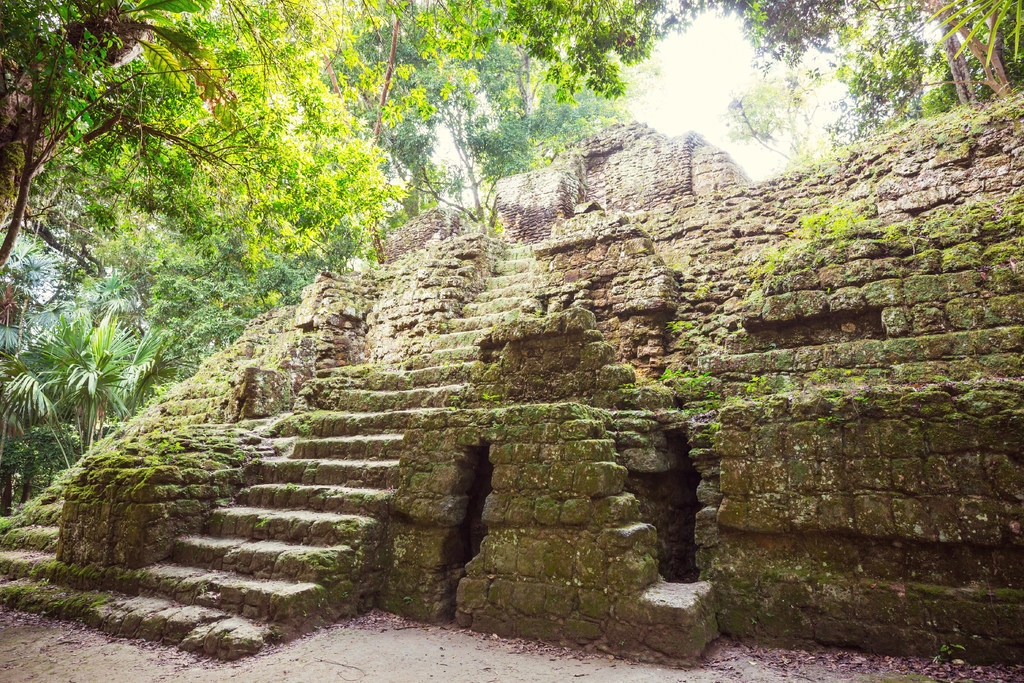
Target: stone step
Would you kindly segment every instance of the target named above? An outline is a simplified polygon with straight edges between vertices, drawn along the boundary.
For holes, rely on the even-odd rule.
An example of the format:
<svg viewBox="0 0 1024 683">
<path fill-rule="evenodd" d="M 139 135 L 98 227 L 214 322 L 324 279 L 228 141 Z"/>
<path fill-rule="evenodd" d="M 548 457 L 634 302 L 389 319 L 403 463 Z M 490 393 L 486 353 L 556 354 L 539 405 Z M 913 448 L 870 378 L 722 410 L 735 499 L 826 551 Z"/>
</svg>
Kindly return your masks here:
<svg viewBox="0 0 1024 683">
<path fill-rule="evenodd" d="M 235 502 L 240 506 L 280 509 L 301 509 L 342 514 L 360 514 L 379 517 L 386 516 L 393 493 L 384 489 L 352 488 L 340 486 L 285 484 L 259 484 L 240 491 Z"/>
<path fill-rule="evenodd" d="M 315 546 L 327 546 L 346 545 L 355 548 L 377 541 L 381 532 L 381 524 L 376 519 L 361 515 L 351 515 L 305 510 L 287 510 L 267 508 L 233 506 L 214 510 L 207 523 L 208 532 L 211 536 L 224 537 L 240 537 L 256 540 L 269 540 Z"/>
<path fill-rule="evenodd" d="M 521 296 L 512 296 L 479 302 L 474 302 L 466 305 L 463 312 L 467 316 L 473 316 L 493 313 L 508 312 L 514 310 L 518 310 L 524 307 L 532 307 L 534 301 L 531 297 Z"/>
<path fill-rule="evenodd" d="M 419 408 L 438 408 L 450 406 L 455 398 L 463 394 L 467 388 L 467 384 L 454 384 L 435 387 L 425 387 L 400 391 L 373 391 L 357 389 L 341 389 L 324 392 L 316 399 L 316 406 L 330 405 L 331 410 L 357 412 L 381 412 Z"/>
<path fill-rule="evenodd" d="M 486 330 L 473 330 L 445 333 L 426 339 L 427 344 L 431 350 L 448 349 L 458 348 L 477 345 L 479 339 L 485 335 Z"/>
<path fill-rule="evenodd" d="M 498 261 L 495 265 L 494 270 L 495 274 L 500 275 L 504 275 L 516 273 L 521 273 L 529 271 L 536 262 L 535 258 L 531 257 L 515 258 L 511 258 Z"/>
<path fill-rule="evenodd" d="M 404 366 L 409 370 L 430 368 L 480 360 L 480 350 L 478 346 L 468 346 L 450 349 L 440 349 L 416 356 L 404 362 Z"/>
<path fill-rule="evenodd" d="M 42 551 L 55 551 L 59 536 L 59 526 L 26 526 L 11 529 L 0 538 L 0 548 L 19 549 Z"/>
<path fill-rule="evenodd" d="M 475 298 L 474 303 L 480 303 L 492 301 L 505 298 L 531 296 L 537 289 L 537 284 L 533 277 L 520 283 L 505 285 L 499 288 L 493 288 L 489 287 L 482 292 Z"/>
<path fill-rule="evenodd" d="M 417 370 L 379 369 L 365 370 L 366 366 L 346 366 L 320 371 L 317 381 L 328 379 L 340 386 L 380 391 L 389 390 L 403 390 L 469 382 L 473 366 L 472 361 L 445 366 L 439 366 Z"/>
<path fill-rule="evenodd" d="M 302 437 L 296 441 L 293 449 L 288 457 L 296 459 L 380 460 L 397 459 L 403 448 L 403 433 L 385 433 L 362 436 L 342 436 L 310 439 Z"/>
<path fill-rule="evenodd" d="M 536 274 L 528 271 L 526 272 L 516 273 L 505 275 L 496 275 L 491 277 L 486 280 L 484 291 L 491 291 L 500 289 L 525 283 L 532 283 L 536 282 L 537 278 Z"/>
<path fill-rule="evenodd" d="M 534 246 L 526 244 L 528 245 L 519 245 L 509 249 L 506 254 L 506 259 L 513 259 L 534 258 Z"/>
<path fill-rule="evenodd" d="M 460 332 L 482 330 L 488 329 L 499 323 L 509 322 L 519 317 L 523 313 L 518 309 L 508 311 L 504 311 L 463 318 L 459 318 L 449 321 L 449 329 L 453 332 Z"/>
<path fill-rule="evenodd" d="M 672 583 L 660 581 L 649 588 L 640 596 L 635 606 L 635 614 L 628 614 L 634 610 L 628 608 L 623 612 L 628 621 L 638 626 L 636 636 L 653 651 L 660 654 L 663 662 L 678 664 L 699 664 L 701 656 L 707 645 L 719 635 L 716 618 L 712 585 L 708 582 L 682 583 Z"/>
<path fill-rule="evenodd" d="M 257 579 L 233 572 L 169 564 L 158 564 L 147 567 L 139 584 L 140 593 L 171 599 L 181 604 L 196 605 L 235 613 L 247 618 L 274 622 L 305 630 L 325 621 L 331 611 L 326 588 L 318 583 Z"/>
<path fill-rule="evenodd" d="M 330 411 L 326 410 L 294 415 L 281 421 L 279 426 L 284 434 L 301 434 L 305 437 L 320 437 L 351 436 L 403 432 L 411 420 L 426 417 L 444 411 L 444 408 L 423 408 L 410 410 L 370 412 Z"/>
<path fill-rule="evenodd" d="M 260 470 L 263 481 L 267 483 L 288 483 L 312 485 L 327 485 L 360 488 L 394 489 L 397 479 L 398 460 L 384 461 L 361 461 L 277 458 L 269 458 L 261 461 Z"/>
<path fill-rule="evenodd" d="M 79 621 L 115 637 L 134 638 L 176 646 L 185 651 L 230 660 L 257 653 L 267 643 L 277 639 L 271 627 L 254 623 L 243 617 L 233 616 L 223 611 L 196 605 L 179 605 L 164 599 L 151 597 L 132 597 L 104 592 L 78 591 L 49 584 L 22 579 L 0 583 L 0 604 L 21 611 L 44 614 L 52 618 Z"/>
<path fill-rule="evenodd" d="M 357 568 L 356 552 L 348 546 L 318 547 L 289 544 L 272 541 L 251 541 L 245 538 L 196 536 L 178 539 L 173 550 L 172 559 L 178 565 L 203 568 L 211 570 L 233 572 L 259 579 L 326 584 L 334 583 L 341 577 L 352 576 Z"/>
</svg>

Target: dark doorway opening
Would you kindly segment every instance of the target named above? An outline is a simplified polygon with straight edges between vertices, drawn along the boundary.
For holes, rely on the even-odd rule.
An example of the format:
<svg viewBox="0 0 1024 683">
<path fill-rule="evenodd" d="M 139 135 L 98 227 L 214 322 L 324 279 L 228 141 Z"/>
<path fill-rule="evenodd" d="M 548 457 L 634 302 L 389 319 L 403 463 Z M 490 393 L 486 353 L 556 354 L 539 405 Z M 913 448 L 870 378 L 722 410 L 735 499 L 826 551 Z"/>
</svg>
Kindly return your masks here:
<svg viewBox="0 0 1024 683">
<path fill-rule="evenodd" d="M 487 528 L 483 521 L 483 513 L 487 496 L 492 492 L 492 482 L 493 466 L 489 459 L 489 443 L 469 448 L 468 459 L 472 475 L 467 493 L 468 497 L 466 512 L 461 528 L 461 533 L 463 544 L 463 566 L 479 554 L 482 542 L 487 532 Z"/>
<path fill-rule="evenodd" d="M 669 434 L 662 448 L 668 468 L 655 472 L 630 471 L 626 489 L 635 495 L 639 502 L 641 519 L 656 528 L 658 537 L 658 555 L 659 573 L 664 580 L 671 582 L 693 582 L 699 579 L 699 570 L 696 559 L 695 526 L 696 515 L 701 506 L 697 498 L 697 488 L 700 482 L 700 476 L 689 457 L 687 443 L 681 435 Z"/>
</svg>

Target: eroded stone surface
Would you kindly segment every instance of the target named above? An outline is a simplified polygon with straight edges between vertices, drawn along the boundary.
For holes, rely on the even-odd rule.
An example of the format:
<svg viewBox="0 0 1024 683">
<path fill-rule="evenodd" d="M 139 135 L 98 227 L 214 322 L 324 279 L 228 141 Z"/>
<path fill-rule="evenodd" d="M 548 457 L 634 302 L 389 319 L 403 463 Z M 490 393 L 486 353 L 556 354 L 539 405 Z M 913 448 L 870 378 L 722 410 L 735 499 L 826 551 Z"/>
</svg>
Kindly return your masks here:
<svg viewBox="0 0 1024 683">
<path fill-rule="evenodd" d="M 719 631 L 768 643 L 845 645 L 886 652 L 934 655 L 943 644 L 959 644 L 970 661 L 1024 661 L 1024 364 L 1023 208 L 1019 98 L 986 110 L 963 110 L 864 143 L 823 166 L 751 185 L 727 158 L 695 135 L 669 141 L 638 126 L 620 127 L 587 141 L 550 168 L 503 182 L 498 201 L 504 234 L 413 225 L 393 239 L 394 262 L 376 272 L 318 276 L 297 307 L 263 315 L 231 348 L 210 358 L 196 375 L 98 447 L 61 487 L 24 512 L 2 540 L 0 597 L 9 605 L 87 618 L 111 632 L 159 637 L 211 655 L 241 657 L 272 636 L 285 637 L 373 605 L 422 620 L 455 619 L 473 628 L 692 664 Z M 100 591 L 116 591 L 143 601 L 114 607 Z M 234 618 L 273 621 L 267 633 Z"/>
</svg>

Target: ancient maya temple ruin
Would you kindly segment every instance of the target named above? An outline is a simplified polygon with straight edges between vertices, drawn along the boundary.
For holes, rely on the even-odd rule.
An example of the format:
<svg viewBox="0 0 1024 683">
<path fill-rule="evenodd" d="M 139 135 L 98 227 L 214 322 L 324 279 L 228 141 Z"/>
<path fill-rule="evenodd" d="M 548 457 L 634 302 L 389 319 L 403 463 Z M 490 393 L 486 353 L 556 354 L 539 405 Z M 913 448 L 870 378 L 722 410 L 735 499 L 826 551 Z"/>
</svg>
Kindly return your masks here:
<svg viewBox="0 0 1024 683">
<path fill-rule="evenodd" d="M 495 230 L 473 225 L 440 210 L 425 213 L 389 237 L 387 266 L 367 273 L 320 275 L 297 305 L 260 316 L 238 341 L 99 446 L 64 483 L 24 511 L 2 541 L 0 599 L 9 606 L 83 621 L 103 631 L 232 659 L 373 606 L 426 622 L 453 621 L 478 631 L 548 640 L 679 664 L 693 663 L 720 633 L 777 645 L 834 644 L 881 652 L 931 655 L 953 643 L 973 662 L 1024 662 L 1024 236 L 1022 100 L 986 110 L 961 110 L 872 139 L 814 168 L 753 185 L 724 153 L 694 134 L 670 140 L 639 125 L 612 127 L 544 168 L 498 183 Z"/>
</svg>

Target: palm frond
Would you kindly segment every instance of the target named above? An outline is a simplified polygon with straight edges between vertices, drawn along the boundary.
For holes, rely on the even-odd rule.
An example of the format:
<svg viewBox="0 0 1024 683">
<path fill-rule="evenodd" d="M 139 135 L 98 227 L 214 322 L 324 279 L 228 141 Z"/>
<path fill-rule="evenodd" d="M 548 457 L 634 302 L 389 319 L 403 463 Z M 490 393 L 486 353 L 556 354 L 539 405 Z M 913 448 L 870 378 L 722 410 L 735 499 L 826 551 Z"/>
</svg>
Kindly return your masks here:
<svg viewBox="0 0 1024 683">
<path fill-rule="evenodd" d="M 19 342 L 20 335 L 19 330 L 16 326 L 0 324 L 0 352 L 8 354 L 12 354 L 16 352 Z"/>
<path fill-rule="evenodd" d="M 0 413 L 7 419 L 9 427 L 22 431 L 33 425 L 44 421 L 55 414 L 54 407 L 46 392 L 44 379 L 21 358 L 15 356 L 0 354 Z"/>
<path fill-rule="evenodd" d="M 160 330 L 150 329 L 144 334 L 137 347 L 128 371 L 128 389 L 129 409 L 134 410 L 141 406 L 157 386 L 176 380 L 181 364 L 180 359 L 170 353 L 171 337 Z"/>
</svg>

